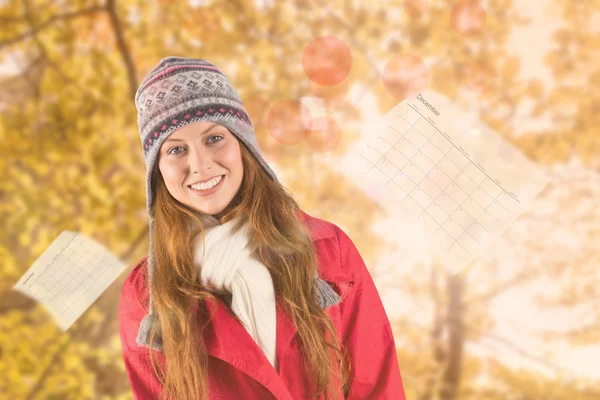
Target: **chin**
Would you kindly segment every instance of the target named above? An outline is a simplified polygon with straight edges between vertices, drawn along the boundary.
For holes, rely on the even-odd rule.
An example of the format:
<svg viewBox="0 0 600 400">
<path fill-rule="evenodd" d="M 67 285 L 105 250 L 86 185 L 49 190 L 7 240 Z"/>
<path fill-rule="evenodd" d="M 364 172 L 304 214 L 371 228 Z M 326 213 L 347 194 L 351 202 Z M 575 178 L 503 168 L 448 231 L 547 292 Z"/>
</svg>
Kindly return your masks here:
<svg viewBox="0 0 600 400">
<path fill-rule="evenodd" d="M 196 209 L 203 214 L 215 216 L 215 217 L 220 218 L 217 216 L 221 216 L 225 214 L 226 207 L 218 207 L 220 208 L 208 209 Z"/>
</svg>

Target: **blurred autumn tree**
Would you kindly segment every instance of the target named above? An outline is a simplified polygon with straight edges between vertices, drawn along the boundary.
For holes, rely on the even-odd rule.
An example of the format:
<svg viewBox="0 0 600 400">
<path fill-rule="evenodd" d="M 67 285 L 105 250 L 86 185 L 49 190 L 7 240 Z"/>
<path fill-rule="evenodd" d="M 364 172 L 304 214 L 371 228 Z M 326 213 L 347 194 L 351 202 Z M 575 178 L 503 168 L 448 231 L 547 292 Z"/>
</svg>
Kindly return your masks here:
<svg viewBox="0 0 600 400">
<path fill-rule="evenodd" d="M 75 230 L 95 238 L 132 266 L 147 250 L 144 167 L 133 99 L 139 81 L 160 58 L 173 54 L 205 58 L 224 69 L 243 98 L 255 125 L 261 147 L 283 176 L 288 187 L 306 211 L 342 226 L 355 241 L 368 265 L 374 264 L 385 243 L 370 231 L 369 225 L 386 213 L 341 175 L 330 170 L 323 157 L 304 144 L 282 145 L 267 131 L 269 107 L 287 99 L 297 100 L 309 93 L 308 79 L 302 68 L 303 49 L 316 37 L 330 34 L 343 40 L 352 50 L 352 70 L 346 80 L 361 93 L 373 95 L 382 113 L 401 101 L 386 90 L 379 67 L 396 55 L 410 54 L 426 60 L 431 79 L 429 86 L 453 99 L 475 93 L 483 119 L 537 162 L 548 165 L 575 158 L 583 161 L 581 169 L 598 167 L 599 153 L 597 126 L 599 100 L 593 83 L 598 81 L 598 34 L 591 29 L 594 3 L 554 0 L 565 23 L 555 36 L 557 46 L 546 57 L 558 83 L 549 88 L 539 81 L 519 78 L 519 58 L 508 50 L 508 37 L 514 26 L 528 22 L 519 16 L 517 3 L 510 0 L 486 1 L 487 25 L 477 36 L 461 37 L 450 23 L 457 2 L 399 1 L 360 2 L 295 0 L 273 2 L 215 1 L 199 6 L 183 1 L 155 1 L 20 0 L 0 3 L 0 60 L 15 60 L 22 72 L 3 81 L 0 96 L 0 166 L 5 175 L 0 184 L 0 218 L 5 225 L 0 235 L 0 297 L 0 393 L 8 398 L 45 399 L 132 398 L 121 360 L 116 309 L 125 272 L 69 330 L 62 334 L 43 309 L 32 301 L 8 290 L 63 229 Z M 587 280 L 598 260 L 598 248 L 582 250 L 589 259 L 556 258 L 552 268 L 524 261 L 531 250 L 544 254 L 547 246 L 518 234 L 495 247 L 525 250 L 514 253 L 526 266 L 504 278 L 501 261 L 491 255 L 456 277 L 448 276 L 433 265 L 412 265 L 406 281 L 378 283 L 382 291 L 389 285 L 400 289 L 429 314 L 430 325 L 415 324 L 407 315 L 394 323 L 402 372 L 409 399 L 549 399 L 598 398 L 588 385 L 538 375 L 533 371 L 516 371 L 494 360 L 486 360 L 468 351 L 467 344 L 491 335 L 494 324 L 487 310 L 495 297 L 551 272 L 556 278 L 572 270 L 563 293 L 575 304 L 597 300 L 595 286 Z M 350 94 L 331 111 L 342 131 L 342 140 L 329 157 L 343 157 L 349 143 L 360 134 L 355 125 L 361 119 L 358 97 Z M 572 178 L 571 169 L 556 172 L 556 183 L 540 195 L 552 205 L 580 197 L 598 200 L 599 195 L 586 190 L 589 180 L 583 179 L 563 198 L 559 189 Z M 555 122 L 549 130 L 515 135 L 521 116 L 515 111 L 525 98 L 536 100 L 535 115 Z M 565 221 L 530 212 L 515 224 L 532 225 L 545 220 L 547 233 Z M 569 336 L 597 344 L 600 335 Z M 598 332 L 598 315 L 585 332 Z M 576 237 L 597 232 L 598 222 Z M 516 338 L 498 338 L 514 348 Z"/>
</svg>

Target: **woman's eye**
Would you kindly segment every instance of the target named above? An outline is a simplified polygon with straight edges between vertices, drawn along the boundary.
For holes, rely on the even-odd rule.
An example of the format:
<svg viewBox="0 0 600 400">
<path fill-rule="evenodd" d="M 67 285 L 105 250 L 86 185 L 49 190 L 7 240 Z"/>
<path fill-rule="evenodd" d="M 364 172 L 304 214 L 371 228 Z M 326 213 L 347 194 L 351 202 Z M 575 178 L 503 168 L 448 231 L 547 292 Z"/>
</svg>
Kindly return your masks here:
<svg viewBox="0 0 600 400">
<path fill-rule="evenodd" d="M 183 147 L 178 146 L 176 147 L 174 147 L 169 150 L 168 154 L 178 154 L 178 152 L 176 152 L 172 151 L 176 149 L 180 149 Z"/>
<path fill-rule="evenodd" d="M 207 139 L 210 140 L 212 138 L 218 138 L 222 139 L 222 136 L 218 135 L 214 135 L 212 136 L 211 136 Z M 219 140 L 217 141 L 215 142 L 217 142 L 221 141 Z M 214 141 L 213 143 L 215 143 Z"/>
<path fill-rule="evenodd" d="M 219 135 L 214 135 L 209 137 L 208 137 L 207 141 L 209 144 L 216 143 L 220 142 L 223 138 L 223 136 Z M 168 152 L 168 154 L 178 154 L 181 152 L 177 151 L 175 151 L 173 150 L 180 149 L 184 149 L 184 147 L 178 146 L 171 148 Z M 219 140 L 213 141 L 212 142 L 209 140 L 214 138 L 219 138 Z"/>
</svg>

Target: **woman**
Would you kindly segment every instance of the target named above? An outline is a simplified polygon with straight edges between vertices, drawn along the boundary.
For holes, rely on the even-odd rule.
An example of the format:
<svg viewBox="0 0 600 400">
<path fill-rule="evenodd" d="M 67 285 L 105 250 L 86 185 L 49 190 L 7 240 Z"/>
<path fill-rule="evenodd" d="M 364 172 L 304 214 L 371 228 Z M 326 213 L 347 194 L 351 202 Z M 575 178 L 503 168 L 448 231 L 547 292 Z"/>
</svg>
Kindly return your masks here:
<svg viewBox="0 0 600 400">
<path fill-rule="evenodd" d="M 121 294 L 119 314 L 122 349 L 126 370 L 136 399 L 306 399 L 404 399 L 394 341 L 385 311 L 366 266 L 350 238 L 338 226 L 303 213 L 262 157 L 250 119 L 238 95 L 225 75 L 215 66 L 204 60 L 168 56 L 152 69 L 138 88 L 135 99 L 139 126 L 147 170 L 147 205 L 150 229 L 149 256 L 143 257 L 125 281 Z"/>
</svg>

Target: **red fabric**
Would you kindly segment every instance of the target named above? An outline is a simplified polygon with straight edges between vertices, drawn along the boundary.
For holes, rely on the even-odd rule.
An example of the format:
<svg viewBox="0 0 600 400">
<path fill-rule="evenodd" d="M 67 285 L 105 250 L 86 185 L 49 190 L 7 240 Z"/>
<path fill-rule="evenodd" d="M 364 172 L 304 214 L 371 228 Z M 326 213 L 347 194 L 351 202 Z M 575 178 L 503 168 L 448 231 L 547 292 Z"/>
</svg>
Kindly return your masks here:
<svg viewBox="0 0 600 400">
<path fill-rule="evenodd" d="M 317 251 L 320 276 L 330 284 L 341 297 L 341 301 L 325 310 L 336 326 L 337 334 L 348 348 L 352 364 L 351 388 L 346 399 L 357 400 L 405 400 L 404 392 L 391 327 L 375 285 L 359 253 L 350 238 L 336 225 L 310 216 L 300 210 L 297 217 L 308 226 Z M 211 312 L 216 308 L 214 317 L 208 325 L 204 335 L 209 356 L 209 383 L 211 399 L 290 400 L 310 398 L 307 381 L 301 369 L 301 344 L 295 327 L 284 310 L 282 301 L 277 298 L 277 340 L 276 351 L 281 371 L 277 373 L 243 326 L 234 319 L 226 305 L 219 301 L 206 303 Z M 125 281 L 121 293 L 119 317 L 122 352 L 125 366 L 135 399 L 158 399 L 162 388 L 152 369 L 149 350 L 136 344 L 136 338 L 140 322 L 148 310 L 147 273 L 147 258 L 143 257 Z M 165 363 L 161 353 L 153 350 L 161 363 Z"/>
</svg>

